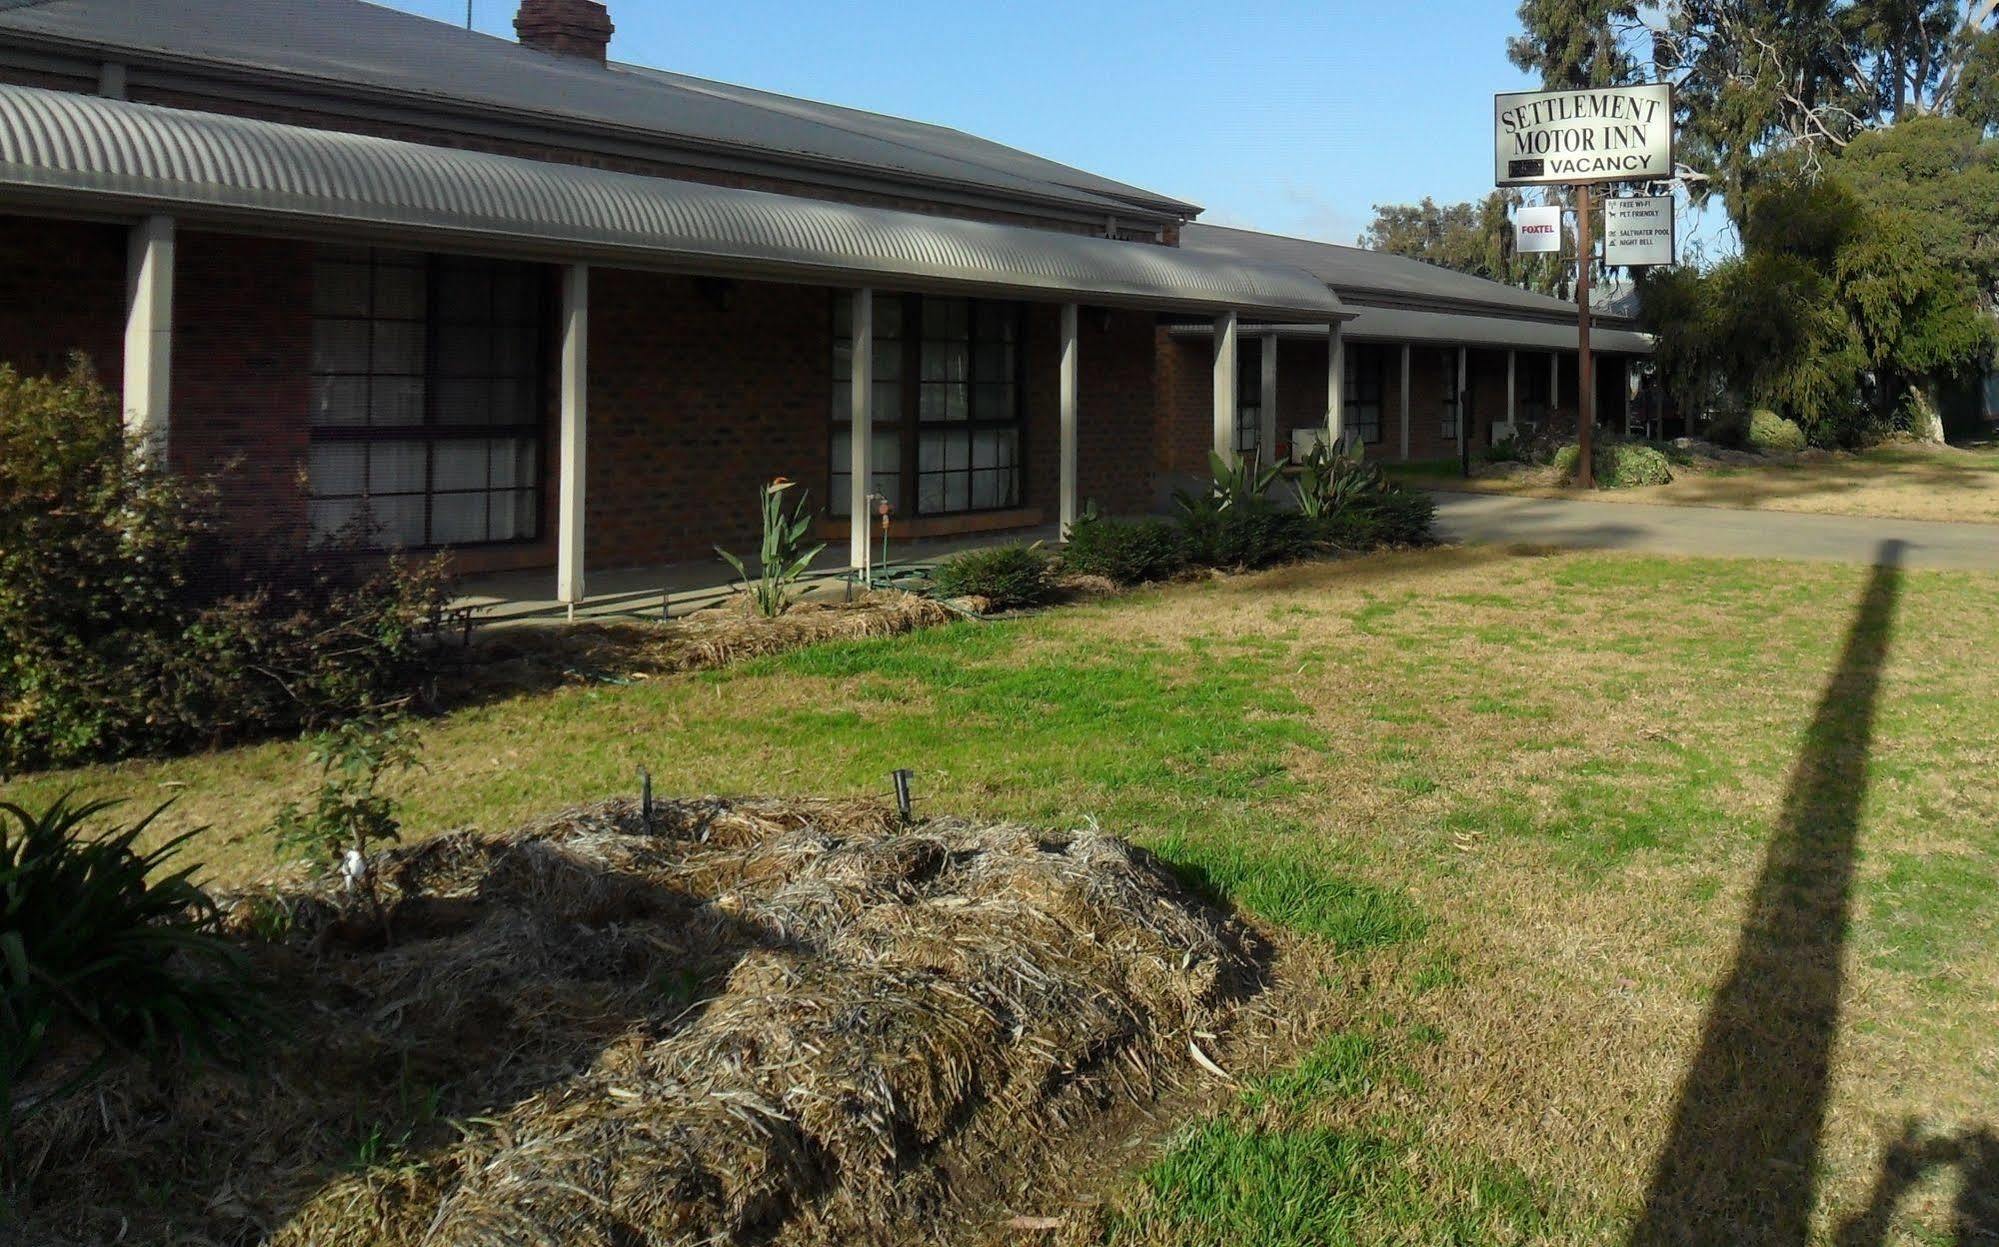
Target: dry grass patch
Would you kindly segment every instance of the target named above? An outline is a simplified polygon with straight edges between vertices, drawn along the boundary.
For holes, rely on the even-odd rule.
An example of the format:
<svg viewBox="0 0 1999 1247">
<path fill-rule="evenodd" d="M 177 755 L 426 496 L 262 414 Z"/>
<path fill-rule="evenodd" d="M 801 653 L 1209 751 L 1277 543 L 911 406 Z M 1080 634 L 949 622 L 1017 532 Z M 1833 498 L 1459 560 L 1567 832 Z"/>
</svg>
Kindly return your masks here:
<svg viewBox="0 0 1999 1247">
<path fill-rule="evenodd" d="M 1814 454 L 1800 459 L 1749 466 L 1700 460 L 1673 466 L 1676 479 L 1668 485 L 1591 492 L 1592 501 L 1700 506 L 1957 522 L 1999 523 L 1999 447 L 1886 445 L 1858 453 Z M 1493 464 L 1489 474 L 1459 479 L 1453 464 L 1448 472 L 1420 470 L 1409 478 L 1429 489 L 1568 499 L 1580 496 L 1547 470 Z"/>
</svg>

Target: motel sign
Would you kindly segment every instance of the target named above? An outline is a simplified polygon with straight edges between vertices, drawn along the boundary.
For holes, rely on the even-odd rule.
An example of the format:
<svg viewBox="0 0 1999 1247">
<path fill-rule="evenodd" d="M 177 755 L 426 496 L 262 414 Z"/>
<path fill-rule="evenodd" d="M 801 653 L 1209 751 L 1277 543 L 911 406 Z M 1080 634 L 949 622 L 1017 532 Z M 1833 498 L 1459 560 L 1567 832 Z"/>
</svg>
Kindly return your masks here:
<svg viewBox="0 0 1999 1247">
<path fill-rule="evenodd" d="M 1506 93 L 1495 96 L 1495 181 L 1500 186 L 1667 180 L 1673 176 L 1671 86 L 1664 83 L 1583 90 Z"/>
</svg>

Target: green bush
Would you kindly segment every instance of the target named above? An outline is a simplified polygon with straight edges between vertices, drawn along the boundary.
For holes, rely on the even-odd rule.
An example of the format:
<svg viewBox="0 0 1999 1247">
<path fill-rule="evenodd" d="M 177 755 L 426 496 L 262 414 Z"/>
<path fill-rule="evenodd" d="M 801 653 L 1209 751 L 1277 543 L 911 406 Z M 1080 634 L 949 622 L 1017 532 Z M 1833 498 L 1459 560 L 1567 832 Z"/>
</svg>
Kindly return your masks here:
<svg viewBox="0 0 1999 1247">
<path fill-rule="evenodd" d="M 1364 551 L 1392 545 L 1422 545 L 1431 542 L 1435 505 L 1433 499 L 1422 491 L 1392 484 L 1354 500 L 1351 504 L 1319 518 L 1313 525 L 1314 536 L 1323 543 L 1344 550 Z"/>
<path fill-rule="evenodd" d="M 176 861 L 192 831 L 142 853 L 135 847 L 153 818 L 94 834 L 87 827 L 110 803 L 71 804 L 66 796 L 40 812 L 0 802 L 0 1073 L 0 1158 L 11 1162 L 13 1136 L 26 1113 L 17 1106 L 16 1088 L 36 1074 L 37 1059 L 57 1032 L 72 1032 L 99 1049 L 101 1058 L 57 1087 L 42 1087 L 33 1103 L 37 1109 L 89 1082 L 116 1048 L 158 1059 L 185 1051 L 212 1056 L 257 1029 L 264 1019 L 240 953 L 215 934 L 217 907 Z"/>
<path fill-rule="evenodd" d="M 1040 605 L 1053 596 L 1052 560 L 1038 542 L 1031 545 L 1012 543 L 968 550 L 945 559 L 932 570 L 932 580 L 937 596 L 948 598 L 979 596 L 987 600 L 994 610 Z"/>
<path fill-rule="evenodd" d="M 1190 562 L 1218 568 L 1256 568 L 1307 555 L 1314 545 L 1310 522 L 1299 512 L 1278 510 L 1267 496 L 1281 472 L 1278 468 L 1261 469 L 1254 457 L 1232 459 L 1210 453 L 1211 482 L 1201 494 L 1176 489 L 1174 497 Z"/>
<path fill-rule="evenodd" d="M 1507 462 L 1530 462 L 1531 454 L 1526 444 L 1518 436 L 1508 436 L 1482 449 L 1481 454 L 1486 461 L 1494 463 Z"/>
<path fill-rule="evenodd" d="M 1749 414 L 1745 411 L 1724 411 L 1710 416 L 1702 433 L 1703 437 L 1716 445 L 1730 449 L 1746 449 L 1748 445 Z"/>
<path fill-rule="evenodd" d="M 1644 443 L 1604 437 L 1596 440 L 1592 447 L 1593 476 L 1597 487 L 1611 489 L 1668 484 L 1674 479 L 1666 454 L 1655 447 Z M 1559 476 L 1566 480 L 1574 479 L 1580 452 L 1575 442 L 1558 448 L 1552 464 Z"/>
<path fill-rule="evenodd" d="M 428 638 L 446 600 L 441 568 L 362 554 L 350 543 L 308 548 L 302 536 L 238 537 L 220 529 L 213 485 L 176 478 L 126 444 L 116 404 L 80 362 L 62 379 L 25 378 L 0 364 L 0 771 L 193 748 L 327 724 L 359 710 L 408 696 L 427 670 Z"/>
<path fill-rule="evenodd" d="M 1795 453 L 1806 449 L 1807 440 L 1804 431 L 1798 424 L 1766 409 L 1760 409 L 1751 413 L 1747 421 L 1745 441 L 1748 447 L 1762 452 Z"/>
<path fill-rule="evenodd" d="M 1075 573 L 1102 576 L 1118 584 L 1126 585 L 1166 579 L 1186 565 L 1186 544 L 1181 531 L 1168 521 L 1156 519 L 1122 522 L 1098 518 L 1093 514 L 1087 514 L 1071 526 L 1068 542 L 1059 555 L 1064 568 Z"/>
<path fill-rule="evenodd" d="M 1192 512 L 1183 517 L 1182 526 L 1191 562 L 1218 568 L 1257 568 L 1303 557 L 1313 552 L 1315 543 L 1311 523 L 1300 513 L 1267 506 L 1251 506 Z"/>
<path fill-rule="evenodd" d="M 1371 513 L 1380 544 L 1401 545 L 1420 545 L 1429 543 L 1433 538 L 1432 528 L 1435 512 L 1435 500 L 1423 491 L 1392 485 L 1366 499 L 1363 505 Z"/>
</svg>

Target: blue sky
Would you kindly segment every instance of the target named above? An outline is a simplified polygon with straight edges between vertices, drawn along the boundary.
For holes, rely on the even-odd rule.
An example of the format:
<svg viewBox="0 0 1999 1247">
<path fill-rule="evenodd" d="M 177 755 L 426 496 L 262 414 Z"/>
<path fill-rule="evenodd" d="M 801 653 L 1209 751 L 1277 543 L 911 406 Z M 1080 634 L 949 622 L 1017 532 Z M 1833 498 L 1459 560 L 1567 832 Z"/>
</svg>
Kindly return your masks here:
<svg viewBox="0 0 1999 1247">
<path fill-rule="evenodd" d="M 1350 243 L 1368 222 L 1374 203 L 1467 200 L 1491 190 L 1491 94 L 1534 85 L 1505 61 L 1504 40 L 1517 29 L 1514 0 L 1338 3 L 1268 0 L 1258 4 L 1017 0 L 1000 3 L 775 3 L 768 0 L 610 0 L 618 59 L 956 127 L 1204 206 L 1203 220 Z M 516 0 L 473 0 L 476 28 L 511 39 Z M 463 24 L 465 0 L 391 0 L 395 7 Z"/>
</svg>

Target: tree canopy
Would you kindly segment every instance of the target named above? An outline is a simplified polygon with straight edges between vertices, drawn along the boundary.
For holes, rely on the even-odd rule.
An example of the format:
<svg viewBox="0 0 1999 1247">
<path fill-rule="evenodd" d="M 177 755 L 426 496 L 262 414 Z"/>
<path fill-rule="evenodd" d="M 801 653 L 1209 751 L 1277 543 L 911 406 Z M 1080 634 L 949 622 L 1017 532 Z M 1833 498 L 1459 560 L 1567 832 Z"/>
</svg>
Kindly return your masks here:
<svg viewBox="0 0 1999 1247">
<path fill-rule="evenodd" d="M 1418 205 L 1375 205 L 1375 218 L 1358 241 L 1365 247 L 1407 256 L 1459 271 L 1539 292 L 1567 297 L 1568 267 L 1557 257 L 1514 253 L 1509 210 L 1522 202 L 1519 193 L 1497 190 L 1479 201 L 1442 205 L 1427 197 Z"/>
<path fill-rule="evenodd" d="M 1848 441 L 1899 422 L 1927 426 L 1937 384 L 1970 377 L 1990 364 L 1995 344 L 1994 295 L 1999 292 L 1999 143 L 1966 119 L 1925 115 L 1858 136 L 1812 177 L 1790 168 L 1741 193 L 1742 253 L 1704 273 L 1682 268 L 1652 275 L 1641 286 L 1645 316 L 1659 343 L 1658 362 L 1680 401 L 1698 409 L 1730 400 L 1775 409 L 1798 420 L 1820 443 Z"/>
</svg>

